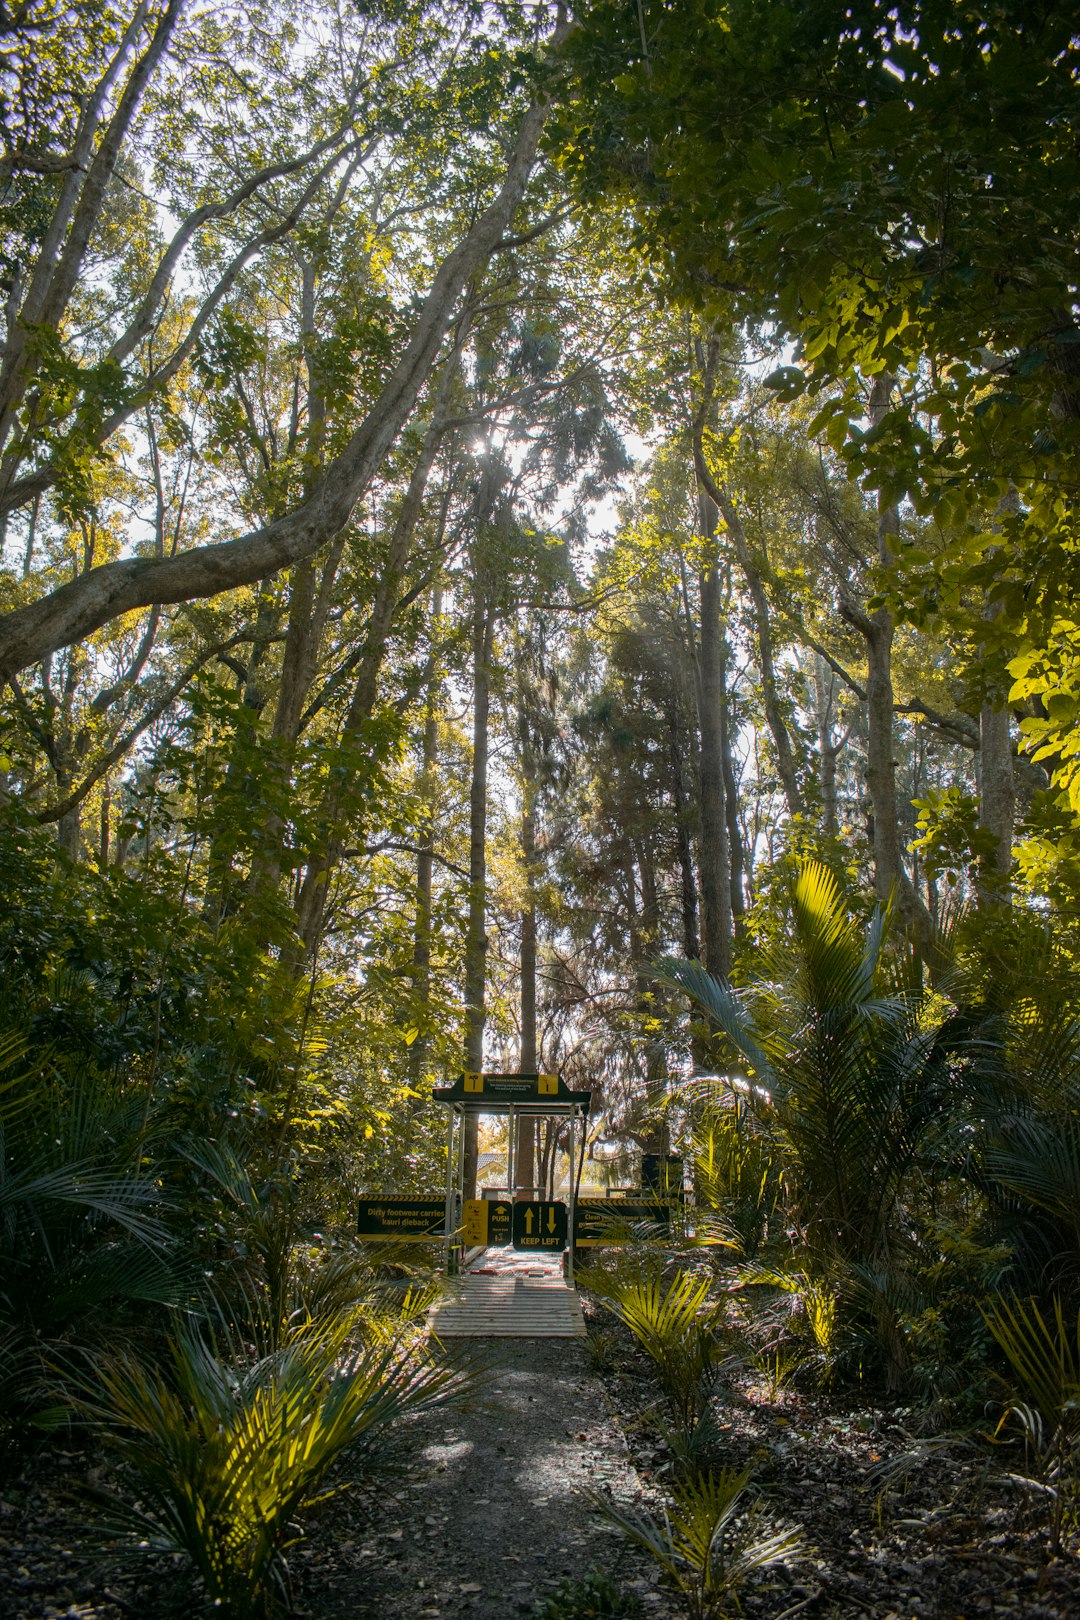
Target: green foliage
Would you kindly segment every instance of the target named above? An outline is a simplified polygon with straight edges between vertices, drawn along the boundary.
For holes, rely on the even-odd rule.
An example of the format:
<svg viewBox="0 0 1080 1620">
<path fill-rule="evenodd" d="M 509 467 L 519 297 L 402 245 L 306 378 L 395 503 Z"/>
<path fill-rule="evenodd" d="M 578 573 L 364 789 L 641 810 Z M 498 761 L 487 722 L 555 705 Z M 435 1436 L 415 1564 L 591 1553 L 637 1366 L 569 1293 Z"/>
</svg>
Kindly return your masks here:
<svg viewBox="0 0 1080 1620">
<path fill-rule="evenodd" d="M 736 1234 L 743 1254 L 752 1259 L 767 1238 L 770 1220 L 780 1207 L 782 1174 L 778 1160 L 745 1097 L 728 1093 L 706 1099 L 703 1107 L 695 1111 L 693 1130 L 694 1181 L 699 1240 L 719 1222 Z"/>
<path fill-rule="evenodd" d="M 1050 1553 L 1061 1555 L 1063 1528 L 1074 1520 L 1080 1492 L 1080 1312 L 1074 1323 L 1067 1322 L 1061 1298 L 1052 1299 L 1052 1318 L 1047 1321 L 1035 1301 L 1021 1302 L 998 1295 L 984 1307 L 985 1323 L 1008 1359 L 1018 1393 L 1001 1421 L 1016 1418 L 1035 1461 L 1037 1477 L 1050 1498 Z"/>
<path fill-rule="evenodd" d="M 219 1351 L 190 1326 L 176 1332 L 162 1367 L 128 1355 L 104 1357 L 74 1396 L 75 1409 L 96 1431 L 132 1477 L 131 1498 L 106 1498 L 105 1528 L 131 1535 L 145 1550 L 181 1554 L 190 1560 L 213 1607 L 236 1620 L 253 1620 L 287 1597 L 286 1552 L 301 1537 L 296 1517 L 342 1487 L 324 1487 L 324 1474 L 347 1448 L 359 1446 L 358 1460 L 373 1462 L 390 1426 L 406 1415 L 441 1405 L 462 1387 L 457 1373 L 424 1360 L 400 1329 L 356 1347 L 354 1314 L 295 1329 L 274 1354 L 251 1362 L 241 1340 L 226 1341 Z"/>
<path fill-rule="evenodd" d="M 958 784 L 953 783 L 939 790 L 931 790 L 925 798 L 912 801 L 917 814 L 916 827 L 919 835 L 910 846 L 921 853 L 928 873 L 933 876 L 944 875 L 949 886 L 953 888 L 965 875 L 973 884 L 981 864 L 993 856 L 996 846 L 995 835 L 979 825 L 979 807 L 977 801 Z"/>
<path fill-rule="evenodd" d="M 644 1613 L 643 1605 L 635 1595 L 624 1591 L 603 1571 L 595 1568 L 579 1579 L 568 1579 L 532 1610 L 533 1620 L 640 1620 Z"/>
<path fill-rule="evenodd" d="M 632 1263 L 617 1269 L 590 1268 L 579 1273 L 581 1282 L 599 1296 L 600 1302 L 628 1327 L 654 1364 L 660 1383 L 671 1401 L 679 1422 L 688 1423 L 700 1412 L 714 1366 L 715 1344 L 712 1329 L 715 1307 L 710 1301 L 711 1276 L 677 1269 L 667 1274 L 661 1260 L 649 1259 L 639 1266 Z"/>
<path fill-rule="evenodd" d="M 741 1093 L 783 1166 L 788 1202 L 810 1248 L 826 1258 L 875 1261 L 894 1243 L 897 1202 L 923 1137 L 935 1123 L 948 1088 L 949 1071 L 932 1034 L 920 1024 L 918 999 L 890 982 L 885 949 L 887 917 L 878 910 L 865 931 L 850 917 L 846 898 L 833 876 L 817 864 L 804 864 L 791 892 L 791 933 L 763 952 L 751 982 L 741 991 L 710 977 L 698 962 L 667 959 L 657 967 L 657 978 L 687 993 L 716 1024 L 753 1081 Z"/>
<path fill-rule="evenodd" d="M 849 476 L 890 503 L 905 497 L 933 531 L 933 547 L 899 545 L 883 585 L 892 609 L 918 623 L 950 626 L 973 688 L 999 687 L 1009 659 L 1028 745 L 1043 757 L 1076 827 L 1076 505 L 1071 474 L 1078 438 L 1075 288 L 1078 264 L 1076 153 L 1061 133 L 1079 116 L 1074 14 L 1066 0 L 1053 0 L 1034 14 L 1024 0 L 1008 0 L 987 13 L 913 4 L 840 6 L 828 0 L 794 6 L 757 0 L 688 0 L 677 7 L 592 0 L 567 47 L 574 78 L 550 132 L 552 145 L 580 192 L 616 213 L 658 287 L 724 328 L 746 321 L 776 322 L 795 344 L 795 359 L 767 378 L 780 402 L 811 396 L 818 408 L 806 431 L 844 459 Z M 865 422 L 867 391 L 887 376 L 891 407 L 872 427 Z M 715 117 L 713 86 L 725 85 L 725 117 Z"/>
<path fill-rule="evenodd" d="M 16 1426 L 42 1422 L 55 1407 L 56 1364 L 69 1360 L 82 1347 L 135 1320 L 134 1306 L 173 1303 L 182 1296 L 184 1268 L 168 1226 L 169 1205 L 148 1152 L 143 1097 L 130 1093 L 88 1062 L 78 1066 L 45 1053 L 29 1058 L 25 1038 L 10 1031 L 0 1039 L 0 1419 Z"/>
<path fill-rule="evenodd" d="M 754 1535 L 754 1508 L 747 1513 L 746 1495 L 750 1472 L 725 1469 L 691 1478 L 675 1488 L 673 1502 L 662 1518 L 625 1511 L 608 1498 L 592 1492 L 591 1504 L 654 1558 L 686 1605 L 693 1620 L 717 1620 L 738 1611 L 738 1592 L 752 1572 L 798 1556 L 803 1546 L 798 1532 L 778 1532 L 766 1535 Z"/>
</svg>

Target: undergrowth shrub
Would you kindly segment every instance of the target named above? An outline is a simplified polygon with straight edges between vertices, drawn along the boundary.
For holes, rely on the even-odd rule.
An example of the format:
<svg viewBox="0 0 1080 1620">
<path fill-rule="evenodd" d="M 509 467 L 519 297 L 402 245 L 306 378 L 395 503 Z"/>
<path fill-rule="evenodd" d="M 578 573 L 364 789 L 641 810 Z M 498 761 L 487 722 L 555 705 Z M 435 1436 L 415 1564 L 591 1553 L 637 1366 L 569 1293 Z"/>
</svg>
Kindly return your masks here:
<svg viewBox="0 0 1080 1620">
<path fill-rule="evenodd" d="M 738 1610 L 738 1592 L 753 1571 L 797 1557 L 802 1549 L 801 1537 L 795 1530 L 755 1534 L 756 1504 L 746 1501 L 750 1472 L 723 1469 L 689 1478 L 675 1487 L 672 1501 L 660 1517 L 628 1511 L 598 1492 L 588 1493 L 592 1506 L 646 1551 L 654 1559 L 687 1606 L 691 1620 L 718 1620 Z"/>
<path fill-rule="evenodd" d="M 1050 1548 L 1054 1557 L 1061 1554 L 1065 1527 L 1075 1524 L 1080 1496 L 1080 1313 L 1068 1320 L 1060 1297 L 1053 1297 L 1049 1318 L 1043 1315 L 1035 1301 L 1021 1302 L 998 1296 L 983 1309 L 987 1326 L 1007 1358 L 1012 1375 L 1009 1403 L 999 1428 L 1012 1418 L 1018 1422 L 1035 1471 L 1031 1482 L 1049 1505 Z"/>
<path fill-rule="evenodd" d="M 707 1402 L 709 1382 L 716 1366 L 717 1344 L 712 1330 L 716 1306 L 710 1301 L 711 1275 L 684 1270 L 667 1271 L 661 1257 L 648 1257 L 635 1264 L 606 1268 L 594 1266 L 580 1273 L 580 1279 L 615 1316 L 624 1323 L 653 1362 L 660 1383 L 680 1424 L 692 1423 Z"/>
<path fill-rule="evenodd" d="M 407 1414 L 421 1412 L 455 1397 L 466 1384 L 462 1375 L 423 1356 L 408 1330 L 355 1345 L 356 1316 L 345 1314 L 331 1322 L 294 1329 L 276 1352 L 253 1360 L 235 1340 L 216 1347 L 189 1324 L 176 1333 L 160 1366 L 126 1355 L 105 1356 L 73 1396 L 73 1405 L 118 1460 L 128 1490 L 98 1495 L 103 1527 L 150 1552 L 180 1554 L 191 1560 L 210 1603 L 229 1620 L 261 1620 L 278 1600 L 288 1599 L 287 1550 L 302 1537 L 298 1516 L 344 1487 L 324 1485 L 326 1472 L 348 1447 L 361 1447 L 360 1458 L 375 1467 L 389 1427 Z"/>
</svg>

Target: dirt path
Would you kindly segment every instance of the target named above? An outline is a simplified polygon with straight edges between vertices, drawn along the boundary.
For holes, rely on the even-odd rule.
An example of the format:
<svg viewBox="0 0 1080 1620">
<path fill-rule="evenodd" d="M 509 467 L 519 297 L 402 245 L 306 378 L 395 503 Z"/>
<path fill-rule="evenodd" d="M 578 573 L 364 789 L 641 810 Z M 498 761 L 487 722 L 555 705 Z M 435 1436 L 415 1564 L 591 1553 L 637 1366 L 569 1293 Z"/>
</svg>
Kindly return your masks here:
<svg viewBox="0 0 1080 1620">
<path fill-rule="evenodd" d="M 462 1340 L 485 1364 L 477 1399 L 464 1411 L 433 1414 L 415 1425 L 405 1485 L 373 1515 L 342 1498 L 315 1531 L 300 1560 L 305 1570 L 300 1608 L 314 1620 L 413 1620 L 513 1620 L 564 1580 L 598 1567 L 639 1594 L 649 1615 L 665 1620 L 675 1612 L 655 1584 L 655 1573 L 580 1495 L 581 1487 L 601 1488 L 626 1505 L 649 1495 L 630 1461 L 623 1433 L 582 1340 L 502 1339 L 479 1345 Z"/>
</svg>

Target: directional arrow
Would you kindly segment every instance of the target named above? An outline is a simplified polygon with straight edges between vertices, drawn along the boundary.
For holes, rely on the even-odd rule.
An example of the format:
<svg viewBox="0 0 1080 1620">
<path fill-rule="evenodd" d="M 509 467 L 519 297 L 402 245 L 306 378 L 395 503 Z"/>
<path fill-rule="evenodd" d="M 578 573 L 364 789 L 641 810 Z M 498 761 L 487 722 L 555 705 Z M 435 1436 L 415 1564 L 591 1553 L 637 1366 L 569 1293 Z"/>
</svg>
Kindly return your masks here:
<svg viewBox="0 0 1080 1620">
<path fill-rule="evenodd" d="M 549 1233 L 554 1233 L 556 1228 L 555 1211 L 553 1206 L 549 1206 L 548 1213 L 548 1229 Z"/>
<path fill-rule="evenodd" d="M 532 1233 L 534 1218 L 533 1210 L 530 1208 L 526 1210 L 524 1217 L 524 1222 L 527 1236 L 531 1237 Z"/>
</svg>

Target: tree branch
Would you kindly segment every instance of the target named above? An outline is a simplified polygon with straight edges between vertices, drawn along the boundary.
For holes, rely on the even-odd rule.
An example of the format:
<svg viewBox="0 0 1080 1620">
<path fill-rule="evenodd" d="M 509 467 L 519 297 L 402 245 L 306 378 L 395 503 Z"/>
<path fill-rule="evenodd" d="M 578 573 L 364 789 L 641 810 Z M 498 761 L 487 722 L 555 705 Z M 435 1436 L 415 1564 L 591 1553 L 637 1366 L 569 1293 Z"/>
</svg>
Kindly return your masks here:
<svg viewBox="0 0 1080 1620">
<path fill-rule="evenodd" d="M 309 555 L 346 524 L 412 410 L 439 354 L 460 296 L 501 239 L 522 198 L 532 168 L 547 106 L 538 102 L 526 111 L 499 192 L 439 267 L 403 355 L 388 380 L 379 399 L 307 500 L 271 523 L 231 541 L 200 547 L 165 559 L 131 558 L 100 565 L 44 597 L 0 617 L 0 679 L 52 652 L 86 636 L 119 615 L 143 607 L 212 596 L 262 579 Z"/>
</svg>

